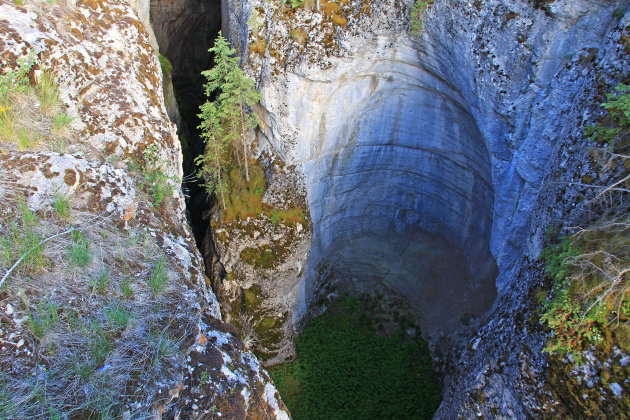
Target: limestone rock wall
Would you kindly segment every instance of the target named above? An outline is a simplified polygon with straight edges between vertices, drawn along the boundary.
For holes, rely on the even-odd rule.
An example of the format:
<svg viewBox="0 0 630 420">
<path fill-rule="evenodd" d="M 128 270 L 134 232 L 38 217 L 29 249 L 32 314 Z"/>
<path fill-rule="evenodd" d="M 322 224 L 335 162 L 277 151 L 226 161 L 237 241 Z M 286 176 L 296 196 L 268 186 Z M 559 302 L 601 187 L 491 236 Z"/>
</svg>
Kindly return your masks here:
<svg viewBox="0 0 630 420">
<path fill-rule="evenodd" d="M 406 29 L 406 5 L 398 2 L 349 2 L 338 11 L 343 20 L 332 21 L 330 12 L 306 10 L 288 11 L 262 1 L 229 2 L 232 44 L 239 46 L 245 68 L 257 79 L 263 98 L 259 112 L 266 141 L 288 162 L 299 165 L 304 173 L 314 229 L 313 247 L 303 281 L 302 302 L 295 318 L 308 317 L 318 299 L 343 288 L 373 289 L 375 282 L 419 302 L 440 302 L 422 315 L 426 318 L 437 313 L 444 325 L 465 324 L 473 314 L 480 315 L 493 303 L 495 282 L 499 295 L 483 329 L 485 333 L 470 341 L 452 377 L 465 376 L 446 390 L 444 403 L 436 417 L 447 418 L 502 415 L 519 418 L 550 413 L 557 400 L 540 397 L 546 360 L 541 354 L 541 336 L 522 324 L 531 314 L 530 291 L 543 275 L 533 260 L 539 254 L 546 220 L 540 206 L 554 207 L 547 193 L 541 193 L 545 178 L 558 163 L 554 157 L 566 139 L 580 132 L 580 114 L 588 114 L 589 99 L 598 84 L 619 81 L 624 51 L 622 32 L 626 24 L 627 2 L 589 0 L 544 2 L 489 0 L 485 1 L 437 0 L 425 17 L 423 35 L 414 37 Z M 423 267 L 438 267 L 445 261 L 461 276 L 441 283 L 454 286 L 449 307 L 433 293 L 431 281 L 454 278 L 447 272 L 431 272 Z M 458 314 L 451 311 L 460 303 L 472 305 Z M 252 15 L 265 17 L 263 25 L 252 24 Z M 570 209 L 555 209 L 556 221 Z M 528 351 L 517 346 L 529 340 Z"/>
<path fill-rule="evenodd" d="M 149 36 L 133 7 L 125 0 L 75 2 L 59 0 L 52 5 L 45 1 L 26 2 L 23 8 L 10 1 L 0 1 L 0 60 L 2 73 L 19 67 L 19 60 L 33 50 L 37 60 L 29 75 L 32 85 L 44 70 L 51 72 L 60 98 L 57 110 L 74 118 L 62 139 L 49 127 L 27 126 L 52 135 L 29 143 L 18 143 L 14 135 L 3 130 L 0 157 L 0 184 L 3 212 L 0 222 L 4 236 L 17 222 L 49 239 L 42 251 L 42 266 L 28 269 L 19 265 L 2 287 L 2 311 L 12 317 L 3 320 L 1 365 L 4 380 L 15 385 L 10 393 L 11 405 L 2 404 L 2 413 L 21 418 L 35 418 L 42 413 L 86 417 L 99 414 L 121 417 L 220 415 L 224 418 L 289 417 L 272 384 L 254 356 L 245 352 L 234 330 L 222 323 L 218 303 L 205 278 L 203 262 L 186 221 L 184 199 L 179 187 L 182 171 L 181 146 L 165 110 L 159 62 Z M 155 206 L 146 173 L 158 165 L 174 191 Z M 53 302 L 59 308 L 52 327 L 39 334 L 27 320 L 29 315 L 41 316 L 41 302 Z M 79 265 L 72 263 L 71 249 L 81 240 L 90 256 Z M 2 111 L 21 124 L 17 112 L 24 105 L 12 99 Z M 111 307 L 132 314 L 128 321 L 112 323 Z M 101 337 L 107 338 L 98 360 L 93 345 Z M 25 397 L 38 390 L 43 385 L 46 398 L 30 399 Z M 67 200 L 69 210 L 65 214 L 53 203 Z M 153 161 L 148 160 L 144 152 L 150 146 L 157 150 Z M 33 113 L 49 123 L 36 101 Z M 89 369 L 75 375 L 79 365 Z M 35 221 L 23 219 L 31 211 Z M 70 235 L 72 229 L 80 231 L 82 236 Z"/>
</svg>

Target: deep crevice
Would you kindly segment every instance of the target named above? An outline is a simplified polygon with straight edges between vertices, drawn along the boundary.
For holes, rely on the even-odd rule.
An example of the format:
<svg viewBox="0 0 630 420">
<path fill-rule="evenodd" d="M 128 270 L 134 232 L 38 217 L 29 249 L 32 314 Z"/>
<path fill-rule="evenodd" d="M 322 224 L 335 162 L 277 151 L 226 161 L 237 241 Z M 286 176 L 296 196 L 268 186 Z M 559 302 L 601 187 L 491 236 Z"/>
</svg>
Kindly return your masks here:
<svg viewBox="0 0 630 420">
<path fill-rule="evenodd" d="M 151 0 L 151 20 L 161 54 L 170 60 L 173 67 L 172 80 L 181 120 L 178 124 L 178 134 L 182 143 L 184 179 L 182 185 L 186 198 L 187 216 L 199 249 L 203 249 L 203 244 L 209 222 L 209 210 L 214 205 L 213 198 L 207 194 L 195 176 L 196 170 L 194 159 L 204 152 L 204 145 L 198 131 L 199 120 L 197 116 L 200 107 L 206 100 L 204 87 L 205 80 L 201 72 L 210 68 L 213 64 L 211 55 L 208 51 L 221 28 L 221 0 L 186 0 L 181 3 L 166 2 L 162 0 Z"/>
</svg>

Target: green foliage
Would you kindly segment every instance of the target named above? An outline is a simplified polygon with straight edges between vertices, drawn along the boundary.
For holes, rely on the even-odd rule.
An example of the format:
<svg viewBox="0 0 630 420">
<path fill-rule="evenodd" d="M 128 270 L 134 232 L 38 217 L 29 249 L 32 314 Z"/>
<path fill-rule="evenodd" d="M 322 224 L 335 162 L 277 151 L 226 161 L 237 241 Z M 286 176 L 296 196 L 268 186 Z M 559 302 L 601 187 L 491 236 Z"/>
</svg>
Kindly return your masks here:
<svg viewBox="0 0 630 420">
<path fill-rule="evenodd" d="M 614 343 L 630 351 L 630 342 L 628 334 L 630 330 L 630 221 L 624 199 L 619 200 L 610 198 L 613 205 L 606 205 L 606 213 L 592 223 L 571 236 L 563 238 L 557 246 L 548 246 L 542 254 L 547 271 L 554 281 L 551 298 L 544 304 L 541 316 L 542 323 L 553 331 L 544 350 L 550 353 L 569 354 L 577 361 L 581 360 L 581 351 L 593 345 L 607 349 Z M 630 126 L 630 86 L 621 84 L 616 87 L 614 92 L 607 95 L 607 101 L 601 105 L 608 112 L 597 125 L 585 128 L 585 134 L 600 144 L 608 143 L 608 147 L 597 152 L 604 156 L 600 170 L 609 171 L 605 178 L 612 180 L 610 186 L 603 186 L 595 199 L 600 200 L 608 194 L 619 192 L 623 194 L 627 191 L 630 183 L 627 173 L 630 161 L 625 151 L 628 147 L 627 138 Z M 620 148 L 620 153 L 613 153 L 614 148 Z"/>
<path fill-rule="evenodd" d="M 303 5 L 304 4 L 304 0 L 287 0 L 287 3 L 294 9 L 299 7 Z"/>
<path fill-rule="evenodd" d="M 410 15 L 411 21 L 411 30 L 414 35 L 419 35 L 422 30 L 424 22 L 424 17 L 425 13 L 429 7 L 433 4 L 434 0 L 416 0 L 414 4 L 411 9 Z"/>
<path fill-rule="evenodd" d="M 162 72 L 165 75 L 170 75 L 172 72 L 173 67 L 169 59 L 160 53 L 158 57 L 159 60 Z"/>
<path fill-rule="evenodd" d="M 246 181 L 249 182 L 249 157 L 245 135 L 246 131 L 256 127 L 257 123 L 255 119 L 247 109 L 260 101 L 261 96 L 255 89 L 255 82 L 244 75 L 238 64 L 238 58 L 235 54 L 235 50 L 230 48 L 228 41 L 219 34 L 213 47 L 209 50 L 214 56 L 215 67 L 201 73 L 207 80 L 205 88 L 208 99 L 218 94 L 216 101 L 207 101 L 201 107 L 199 116 L 201 123 L 198 127 L 201 131 L 206 147 L 203 155 L 196 159 L 196 163 L 201 167 L 200 177 L 204 178 L 206 182 L 205 186 L 208 191 L 220 192 L 224 208 L 226 208 L 225 193 L 227 189 L 229 158 L 230 153 L 236 158 L 238 165 L 244 169 Z"/>
<path fill-rule="evenodd" d="M 69 261 L 71 265 L 76 266 L 81 268 L 85 268 L 91 262 L 92 258 L 91 252 L 89 248 L 89 243 L 86 237 L 80 232 L 76 230 L 72 232 L 72 243 L 70 247 L 69 254 Z"/>
<path fill-rule="evenodd" d="M 257 9 L 253 9 L 252 13 L 247 23 L 248 28 L 252 31 L 256 31 L 262 27 L 264 23 L 260 16 L 260 14 L 258 10 Z"/>
<path fill-rule="evenodd" d="M 150 277 L 149 282 L 150 287 L 154 293 L 158 294 L 166 288 L 168 280 L 166 261 L 162 256 L 158 260 Z"/>
<path fill-rule="evenodd" d="M 7 107 L 10 103 L 10 98 L 12 94 L 20 92 L 25 93 L 32 90 L 28 76 L 29 73 L 36 61 L 36 54 L 31 50 L 26 57 L 18 58 L 18 67 L 14 70 L 8 70 L 2 75 L 0 75 L 0 106 Z"/>
<path fill-rule="evenodd" d="M 282 397 L 295 419 L 431 419 L 440 402 L 440 386 L 431 368 L 431 359 L 425 342 L 405 339 L 402 330 L 392 337 L 376 332 L 376 326 L 370 318 L 371 306 L 351 298 L 346 298 L 330 306 L 327 312 L 312 321 L 296 341 L 297 357 L 295 361 L 271 367 L 268 370 Z"/>
<path fill-rule="evenodd" d="M 154 206 L 160 205 L 165 197 L 173 193 L 175 180 L 167 175 L 167 170 L 168 162 L 164 159 L 160 157 L 157 145 L 150 145 L 143 152 L 146 165 L 142 168 L 143 180 L 140 185 L 152 196 Z"/>
<path fill-rule="evenodd" d="M 70 206 L 68 200 L 61 194 L 59 192 L 55 193 L 53 204 L 56 212 L 60 217 L 64 219 L 68 219 L 70 215 Z"/>
<path fill-rule="evenodd" d="M 600 105 L 608 111 L 609 117 L 599 124 L 592 126 L 587 126 L 584 131 L 585 135 L 600 144 L 607 143 L 611 151 L 615 144 L 616 140 L 627 132 L 630 125 L 630 86 L 622 84 L 620 84 L 615 88 L 615 92 L 607 94 L 607 102 Z"/>
</svg>

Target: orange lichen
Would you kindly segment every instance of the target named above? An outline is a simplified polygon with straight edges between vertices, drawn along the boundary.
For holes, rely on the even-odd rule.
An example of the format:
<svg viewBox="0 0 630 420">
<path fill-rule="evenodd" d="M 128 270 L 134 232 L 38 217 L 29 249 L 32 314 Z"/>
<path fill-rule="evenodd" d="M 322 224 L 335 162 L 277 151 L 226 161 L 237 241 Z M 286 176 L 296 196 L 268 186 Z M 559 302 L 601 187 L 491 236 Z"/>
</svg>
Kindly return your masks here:
<svg viewBox="0 0 630 420">
<path fill-rule="evenodd" d="M 343 27 L 345 27 L 347 23 L 347 19 L 339 15 L 335 14 L 333 14 L 332 17 L 332 21 L 335 25 Z"/>
</svg>

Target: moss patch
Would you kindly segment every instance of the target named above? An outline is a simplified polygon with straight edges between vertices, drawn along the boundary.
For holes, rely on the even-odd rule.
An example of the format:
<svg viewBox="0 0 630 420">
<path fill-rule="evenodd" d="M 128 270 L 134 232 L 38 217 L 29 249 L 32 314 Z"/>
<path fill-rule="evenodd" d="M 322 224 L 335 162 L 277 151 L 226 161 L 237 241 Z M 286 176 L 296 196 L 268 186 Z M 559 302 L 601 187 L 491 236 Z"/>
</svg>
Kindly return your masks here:
<svg viewBox="0 0 630 420">
<path fill-rule="evenodd" d="M 366 300 L 346 297 L 332 304 L 329 310 L 321 316 L 313 320 L 296 341 L 297 359 L 292 362 L 270 367 L 268 370 L 294 419 L 398 418 L 413 419 L 431 419 L 440 402 L 440 387 L 431 367 L 431 360 L 426 343 L 420 340 L 407 338 L 401 328 L 393 335 L 382 333 L 383 329 L 370 312 L 375 307 Z"/>
</svg>

